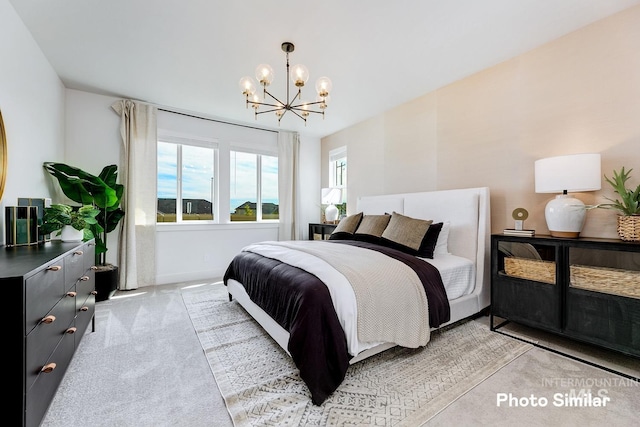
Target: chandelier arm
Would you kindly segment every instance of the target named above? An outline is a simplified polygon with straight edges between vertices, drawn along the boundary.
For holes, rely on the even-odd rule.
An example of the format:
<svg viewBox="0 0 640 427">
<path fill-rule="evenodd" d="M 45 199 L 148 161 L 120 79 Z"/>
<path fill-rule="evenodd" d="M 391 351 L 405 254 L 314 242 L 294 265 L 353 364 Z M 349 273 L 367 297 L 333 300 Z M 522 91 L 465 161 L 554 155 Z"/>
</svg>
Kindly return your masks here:
<svg viewBox="0 0 640 427">
<path fill-rule="evenodd" d="M 283 112 L 282 116 L 283 115 L 286 113 L 287 109 L 278 108 L 274 108 L 272 109 L 261 111 L 256 111 L 256 114 L 261 114 L 273 112 L 282 111 Z"/>
<path fill-rule="evenodd" d="M 299 108 L 297 107 L 293 107 L 289 109 L 295 113 L 298 111 L 302 112 L 320 114 L 324 114 L 324 112 L 322 111 L 311 110 Z"/>
<path fill-rule="evenodd" d="M 281 104 L 283 108 L 290 104 L 287 102 L 286 104 L 281 101 L 266 90 L 263 92 L 275 101 Z M 270 104 L 264 104 L 267 105 L 272 105 Z"/>
</svg>

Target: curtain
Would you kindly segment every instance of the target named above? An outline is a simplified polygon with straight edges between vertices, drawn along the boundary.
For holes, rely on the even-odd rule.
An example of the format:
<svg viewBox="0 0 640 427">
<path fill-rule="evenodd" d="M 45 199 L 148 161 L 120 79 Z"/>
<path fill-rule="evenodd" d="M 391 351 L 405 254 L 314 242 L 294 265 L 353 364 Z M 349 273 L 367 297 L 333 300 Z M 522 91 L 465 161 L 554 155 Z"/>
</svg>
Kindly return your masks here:
<svg viewBox="0 0 640 427">
<path fill-rule="evenodd" d="M 297 240 L 301 235 L 298 218 L 299 213 L 298 202 L 299 158 L 299 134 L 295 132 L 279 132 L 278 137 L 278 187 L 279 209 L 279 226 L 278 239 L 282 241 L 285 240 Z"/>
<path fill-rule="evenodd" d="M 124 187 L 122 204 L 125 214 L 119 240 L 119 290 L 130 290 L 155 284 L 155 261 L 156 257 L 155 238 L 157 197 L 156 193 L 157 133 L 156 119 L 157 109 L 151 105 L 131 100 L 122 100 L 114 103 L 112 107 L 121 118 L 120 131 L 123 143 L 119 178 Z"/>
</svg>

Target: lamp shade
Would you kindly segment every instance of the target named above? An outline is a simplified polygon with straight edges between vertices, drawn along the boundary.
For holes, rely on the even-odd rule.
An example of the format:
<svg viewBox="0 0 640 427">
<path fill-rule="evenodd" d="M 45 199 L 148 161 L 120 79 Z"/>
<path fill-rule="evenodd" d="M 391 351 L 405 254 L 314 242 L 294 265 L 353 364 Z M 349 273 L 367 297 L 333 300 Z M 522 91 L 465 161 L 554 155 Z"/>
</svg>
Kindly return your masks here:
<svg viewBox="0 0 640 427">
<path fill-rule="evenodd" d="M 574 192 L 594 191 L 601 189 L 601 175 L 600 154 L 576 154 L 542 159 L 535 162 L 535 193 L 562 193 L 547 203 L 545 210 L 545 217 L 551 236 L 558 237 L 577 238 L 582 229 L 586 218 L 586 209 L 583 202 L 567 193 Z"/>
<path fill-rule="evenodd" d="M 339 204 L 342 200 L 342 189 L 334 187 L 332 188 L 322 188 L 322 204 Z"/>
<path fill-rule="evenodd" d="M 576 154 L 540 159 L 535 162 L 535 189 L 536 193 L 553 193 L 574 192 L 593 191 L 601 189 L 601 158 L 600 154 Z"/>
</svg>

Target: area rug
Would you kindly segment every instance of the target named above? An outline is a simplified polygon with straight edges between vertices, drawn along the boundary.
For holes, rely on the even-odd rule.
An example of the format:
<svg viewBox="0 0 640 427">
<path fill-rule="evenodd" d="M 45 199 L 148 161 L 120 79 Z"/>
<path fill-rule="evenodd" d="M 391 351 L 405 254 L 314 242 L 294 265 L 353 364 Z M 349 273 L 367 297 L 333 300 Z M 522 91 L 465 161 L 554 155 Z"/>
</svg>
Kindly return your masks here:
<svg viewBox="0 0 640 427">
<path fill-rule="evenodd" d="M 475 321 L 469 321 L 433 331 L 428 346 L 419 349 L 393 348 L 350 366 L 343 384 L 320 406 L 312 405 L 308 390 L 291 358 L 244 310 L 236 301 L 229 302 L 225 285 L 215 284 L 197 290 L 183 291 L 182 296 L 194 327 L 235 426 L 351 426 L 356 425 L 379 426 L 420 426 L 468 391 L 533 346 L 490 331 L 487 326 Z"/>
</svg>

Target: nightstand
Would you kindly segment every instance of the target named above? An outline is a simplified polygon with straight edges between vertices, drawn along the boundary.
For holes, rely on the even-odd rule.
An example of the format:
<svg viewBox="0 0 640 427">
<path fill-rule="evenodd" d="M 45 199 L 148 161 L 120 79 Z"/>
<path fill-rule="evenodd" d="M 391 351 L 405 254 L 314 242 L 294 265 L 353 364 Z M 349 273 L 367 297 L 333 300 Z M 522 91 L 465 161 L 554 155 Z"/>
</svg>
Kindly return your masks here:
<svg viewBox="0 0 640 427">
<path fill-rule="evenodd" d="M 320 240 L 324 240 L 328 239 L 331 234 L 337 226 L 337 224 L 313 223 L 309 223 L 309 240 L 317 240 L 316 235 L 320 235 Z"/>
</svg>

